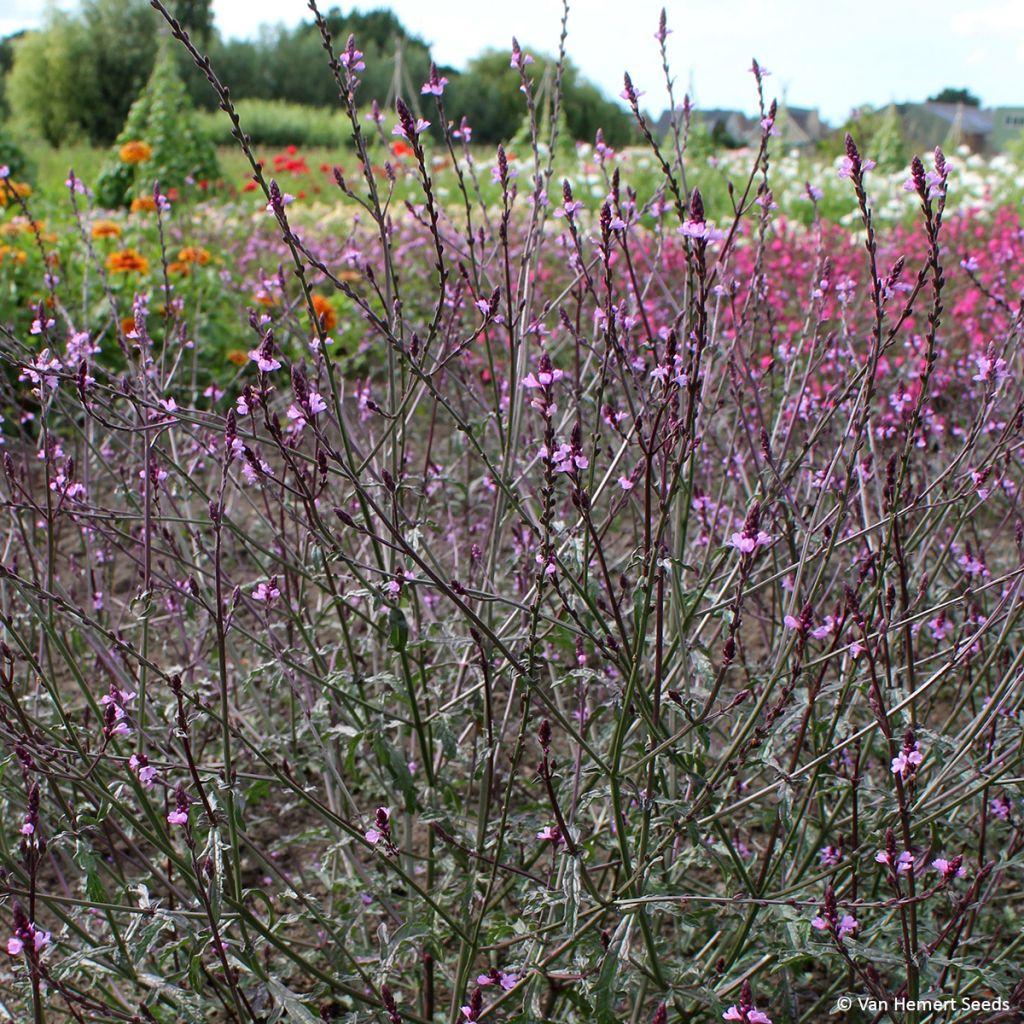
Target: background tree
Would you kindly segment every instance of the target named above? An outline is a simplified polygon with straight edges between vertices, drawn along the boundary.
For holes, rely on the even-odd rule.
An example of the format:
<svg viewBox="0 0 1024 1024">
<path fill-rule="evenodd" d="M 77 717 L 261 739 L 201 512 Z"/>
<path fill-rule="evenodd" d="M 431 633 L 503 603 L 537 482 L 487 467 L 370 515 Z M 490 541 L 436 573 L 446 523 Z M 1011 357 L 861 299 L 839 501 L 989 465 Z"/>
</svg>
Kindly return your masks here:
<svg viewBox="0 0 1024 1024">
<path fill-rule="evenodd" d="M 79 20 L 86 30 L 90 52 L 89 59 L 97 93 L 95 101 L 81 111 L 82 122 L 90 138 L 101 143 L 112 142 L 123 124 L 131 104 L 145 85 L 153 69 L 158 47 L 158 21 L 147 0 L 83 0 Z"/>
<path fill-rule="evenodd" d="M 89 38 L 81 21 L 51 7 L 46 16 L 43 28 L 23 35 L 14 42 L 12 67 L 6 81 L 6 93 L 12 124 L 18 132 L 33 134 L 54 146 L 83 134 L 83 113 L 97 101 L 98 90 L 91 59 Z"/>
<path fill-rule="evenodd" d="M 168 6 L 173 15 L 189 32 L 191 36 L 201 47 L 205 48 L 209 43 L 214 31 L 214 22 L 212 6 L 212 0 L 175 0 Z"/>
<path fill-rule="evenodd" d="M 935 95 L 928 98 L 928 102 L 959 104 L 975 107 L 980 107 L 982 100 L 965 88 L 958 88 L 946 87 Z"/>
<path fill-rule="evenodd" d="M 486 143 L 504 142 L 524 118 L 524 106 L 520 86 L 519 72 L 510 67 L 510 51 L 490 50 L 470 61 L 466 71 L 452 79 L 446 98 L 446 110 L 456 123 L 464 115 L 474 130 L 474 140 Z M 567 61 L 563 75 L 563 101 L 568 129 L 573 139 L 593 140 L 598 127 L 602 128 L 607 142 L 613 146 L 622 146 L 633 139 L 632 122 L 624 109 L 608 99 L 591 83 L 581 77 L 576 67 Z M 537 89 L 550 67 L 553 80 L 554 62 L 550 57 L 535 54 L 535 63 L 528 67 L 527 72 Z"/>
</svg>

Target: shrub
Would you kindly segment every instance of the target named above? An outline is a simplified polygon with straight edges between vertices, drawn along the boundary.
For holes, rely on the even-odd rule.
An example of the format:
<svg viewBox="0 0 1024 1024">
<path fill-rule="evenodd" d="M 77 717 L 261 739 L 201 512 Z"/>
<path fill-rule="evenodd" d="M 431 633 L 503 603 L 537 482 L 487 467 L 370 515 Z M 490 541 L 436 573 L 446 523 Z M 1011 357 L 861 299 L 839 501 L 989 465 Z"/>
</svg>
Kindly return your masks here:
<svg viewBox="0 0 1024 1024">
<path fill-rule="evenodd" d="M 155 181 L 165 190 L 183 187 L 188 179 L 213 180 L 219 175 L 216 157 L 209 142 L 198 130 L 191 106 L 172 57 L 165 51 L 155 66 L 149 83 L 131 108 L 124 126 L 114 145 L 112 154 L 97 183 L 97 201 L 108 208 L 128 205 L 134 197 L 151 194 Z"/>
<path fill-rule="evenodd" d="M 432 154 L 417 115 L 398 105 L 403 163 L 386 172 L 369 157 L 357 101 L 362 58 L 353 40 L 337 64 L 359 167 L 338 183 L 351 205 L 310 209 L 254 166 L 257 190 L 171 218 L 97 217 L 81 191 L 59 234 L 25 217 L 5 221 L 5 237 L 30 239 L 36 276 L 14 329 L 0 332 L 8 420 L 3 471 L 7 555 L 0 566 L 0 914 L 8 930 L 4 1010 L 17 1019 L 233 1021 L 701 1022 L 817 1024 L 837 1005 L 918 1024 L 937 1014 L 903 1013 L 897 1000 L 940 999 L 958 1020 L 977 1017 L 960 999 L 989 999 L 994 1021 L 1021 1016 L 1020 950 L 1024 899 L 1022 631 L 1024 369 L 1019 302 L 1024 240 L 1019 210 L 973 205 L 954 213 L 946 156 L 912 161 L 906 186 L 875 172 L 851 136 L 828 185 L 849 224 L 823 222 L 812 182 L 807 227 L 777 210 L 772 104 L 747 164 L 685 166 L 654 139 L 643 156 L 593 146 L 576 181 L 555 182 L 547 139 L 482 165 L 463 134 Z M 712 217 L 700 185 L 730 166 L 727 198 Z M 214 327 L 234 334 L 224 383 L 205 375 L 222 353 Z M 875 218 L 895 196 L 916 206 L 916 222 Z M 632 189 L 644 161 L 661 176 L 653 196 Z M 445 87 L 434 77 L 432 121 L 445 124 Z M 397 202 L 400 173 L 419 181 L 414 200 Z M 435 171 L 455 153 L 446 203 Z M 231 299 L 239 315 L 211 319 L 208 306 Z M 650 133 L 627 81 L 633 117 Z"/>
<path fill-rule="evenodd" d="M 35 179 L 35 166 L 25 155 L 23 151 L 12 139 L 5 125 L 0 121 L 0 166 L 8 166 L 11 178 L 32 183 Z"/>
</svg>

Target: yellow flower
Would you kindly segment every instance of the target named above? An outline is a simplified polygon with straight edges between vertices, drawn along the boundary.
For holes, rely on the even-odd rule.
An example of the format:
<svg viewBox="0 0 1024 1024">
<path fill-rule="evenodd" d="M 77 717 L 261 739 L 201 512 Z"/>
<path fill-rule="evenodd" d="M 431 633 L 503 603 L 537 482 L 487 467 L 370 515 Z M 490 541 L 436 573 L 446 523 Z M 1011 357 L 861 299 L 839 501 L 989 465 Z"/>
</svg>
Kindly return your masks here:
<svg viewBox="0 0 1024 1024">
<path fill-rule="evenodd" d="M 113 273 L 126 273 L 135 272 L 146 274 L 149 270 L 149 260 L 132 248 L 129 248 L 112 253 L 107 257 L 106 266 Z"/>
<path fill-rule="evenodd" d="M 130 208 L 131 212 L 151 212 L 156 210 L 156 202 L 152 195 L 145 195 L 137 197 L 132 200 Z"/>
<path fill-rule="evenodd" d="M 188 246 L 179 251 L 178 258 L 182 263 L 194 263 L 203 266 L 207 265 L 210 260 L 210 254 L 206 249 L 197 247 Z"/>
<path fill-rule="evenodd" d="M 120 237 L 122 231 L 120 226 L 115 222 L 108 220 L 98 220 L 92 226 L 91 233 L 93 239 L 97 239 L 111 237 Z"/>
<path fill-rule="evenodd" d="M 149 159 L 152 154 L 152 149 L 148 144 L 140 140 L 133 140 L 125 144 L 120 148 L 119 153 L 120 160 L 126 164 L 139 164 Z"/>
<path fill-rule="evenodd" d="M 312 297 L 312 304 L 317 316 L 321 320 L 325 331 L 332 331 L 335 327 L 337 323 L 337 317 L 333 308 L 329 300 L 325 297 L 315 293 Z"/>
</svg>

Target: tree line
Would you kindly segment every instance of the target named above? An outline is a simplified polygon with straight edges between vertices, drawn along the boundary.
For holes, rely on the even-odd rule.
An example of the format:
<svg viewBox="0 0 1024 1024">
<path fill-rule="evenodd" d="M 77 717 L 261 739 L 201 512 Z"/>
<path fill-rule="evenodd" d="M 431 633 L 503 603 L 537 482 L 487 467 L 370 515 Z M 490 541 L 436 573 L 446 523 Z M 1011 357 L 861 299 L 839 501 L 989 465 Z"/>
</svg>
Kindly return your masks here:
<svg viewBox="0 0 1024 1024">
<path fill-rule="evenodd" d="M 71 14 L 51 7 L 40 29 L 0 40 L 0 71 L 4 72 L 3 104 L 7 120 L 36 134 L 53 145 L 80 138 L 105 146 L 117 136 L 130 106 L 151 74 L 164 33 L 162 22 L 145 0 L 83 0 Z M 252 39 L 223 39 L 214 28 L 210 0 L 175 0 L 167 5 L 209 54 L 216 71 L 237 99 L 279 100 L 323 109 L 337 105 L 337 89 L 327 66 L 318 31 L 310 19 L 291 28 L 264 25 Z M 427 42 L 408 32 L 392 11 L 347 12 L 334 7 L 324 16 L 338 47 L 353 33 L 367 61 L 359 96 L 362 104 L 393 102 L 396 94 L 418 103 L 420 86 L 428 76 L 432 56 Z M 472 126 L 474 141 L 493 144 L 515 135 L 525 118 L 518 73 L 509 66 L 508 52 L 488 51 L 471 60 L 465 69 L 442 68 L 450 83 L 445 95 L 446 113 L 457 124 L 464 115 Z M 565 124 L 573 138 L 591 140 L 599 126 L 612 146 L 631 141 L 633 129 L 628 113 L 568 64 L 563 77 Z M 178 48 L 175 52 L 190 95 L 198 107 L 212 110 L 216 105 L 210 86 Z M 539 54 L 529 71 L 539 87 L 550 75 L 550 60 Z"/>
</svg>

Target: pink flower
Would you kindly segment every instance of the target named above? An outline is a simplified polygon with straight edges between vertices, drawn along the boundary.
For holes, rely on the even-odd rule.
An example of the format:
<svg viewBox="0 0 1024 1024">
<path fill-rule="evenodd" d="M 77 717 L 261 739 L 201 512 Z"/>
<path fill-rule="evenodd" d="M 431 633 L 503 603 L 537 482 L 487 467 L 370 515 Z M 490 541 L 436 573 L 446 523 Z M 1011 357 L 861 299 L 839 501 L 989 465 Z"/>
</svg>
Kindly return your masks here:
<svg viewBox="0 0 1024 1024">
<path fill-rule="evenodd" d="M 434 95 L 439 97 L 443 95 L 445 87 L 448 83 L 448 79 L 439 75 L 436 67 L 432 62 L 428 81 L 421 88 L 421 95 Z"/>
<path fill-rule="evenodd" d="M 248 353 L 250 360 L 255 361 L 262 372 L 268 373 L 281 368 L 281 363 L 269 352 L 265 351 L 265 347 L 252 350 Z"/>
<path fill-rule="evenodd" d="M 1010 813 L 1010 806 L 1007 800 L 1002 797 L 995 797 L 990 801 L 989 808 L 990 813 L 996 818 L 1002 820 L 1008 820 Z"/>
<path fill-rule="evenodd" d="M 350 35 L 348 39 L 346 47 L 339 55 L 339 62 L 351 73 L 365 70 L 364 53 L 355 48 L 354 40 L 354 36 Z"/>
<path fill-rule="evenodd" d="M 811 631 L 811 635 L 816 639 L 822 639 L 832 634 L 836 630 L 837 623 L 833 616 L 825 616 L 822 624 Z"/>
<path fill-rule="evenodd" d="M 520 978 L 517 974 L 491 969 L 493 970 L 488 974 L 482 974 L 477 977 L 476 981 L 479 986 L 484 987 L 495 984 L 499 984 L 503 990 L 508 991 L 515 987 Z"/>
<path fill-rule="evenodd" d="M 512 52 L 510 62 L 510 67 L 518 70 L 522 70 L 527 66 L 534 63 L 534 58 L 528 54 L 522 51 L 517 41 L 513 37 L 512 46 Z"/>
<path fill-rule="evenodd" d="M 553 842 L 557 844 L 561 841 L 561 833 L 558 826 L 547 826 L 536 833 L 536 838 L 540 840 Z"/>
<path fill-rule="evenodd" d="M 188 821 L 188 810 L 174 810 L 165 817 L 168 823 L 175 825 L 185 825 Z"/>
<path fill-rule="evenodd" d="M 772 1024 L 771 1018 L 765 1013 L 755 1008 L 743 1009 L 736 1005 L 732 1005 L 722 1015 L 724 1020 L 744 1022 L 744 1024 Z"/>
<path fill-rule="evenodd" d="M 289 204 L 295 201 L 295 196 L 285 192 L 281 197 L 281 205 L 284 206 Z M 266 212 L 271 214 L 275 214 L 274 203 L 268 203 L 265 208 Z"/>
<path fill-rule="evenodd" d="M 375 813 L 374 825 L 364 833 L 366 840 L 373 845 L 383 842 L 389 850 L 393 848 L 390 826 L 390 810 L 385 807 L 378 807 Z"/>
<path fill-rule="evenodd" d="M 820 858 L 823 865 L 833 866 L 839 863 L 842 859 L 842 851 L 832 845 L 828 845 L 820 851 Z"/>
<path fill-rule="evenodd" d="M 413 133 L 413 137 L 411 138 L 405 127 L 400 122 L 393 127 L 392 134 L 406 139 L 410 141 L 414 138 L 419 136 L 425 130 L 430 127 L 431 122 L 425 120 L 421 118 L 416 120 Z"/>
<path fill-rule="evenodd" d="M 707 241 L 719 240 L 725 237 L 724 232 L 716 228 L 709 222 L 689 219 L 677 231 L 685 237 Z"/>
<path fill-rule="evenodd" d="M 22 917 L 24 923 L 8 941 L 6 948 L 8 953 L 13 956 L 21 954 L 26 947 L 27 943 L 31 942 L 33 950 L 38 953 L 50 942 L 52 937 L 51 933 L 38 928 L 32 922 L 25 922 Z"/>
<path fill-rule="evenodd" d="M 903 748 L 897 756 L 892 759 L 891 766 L 892 774 L 899 775 L 903 778 L 908 778 L 923 761 L 923 755 L 919 750 L 919 744 L 915 741 L 911 744 L 905 743 Z"/>
<path fill-rule="evenodd" d="M 552 384 L 561 380 L 564 376 L 564 371 L 557 369 L 550 369 L 546 370 L 542 369 L 536 375 L 531 372 L 521 380 L 521 386 L 528 390 L 532 389 L 547 388 Z"/>
<path fill-rule="evenodd" d="M 967 872 L 963 864 L 963 860 L 962 856 L 957 856 L 950 860 L 943 858 L 936 858 L 932 863 L 932 868 L 942 874 L 943 879 L 947 881 L 955 877 L 960 878 L 966 877 Z"/>
<path fill-rule="evenodd" d="M 259 583 L 252 593 L 252 597 L 256 601 L 268 603 L 268 605 L 280 597 L 280 591 L 277 585 L 277 577 L 273 577 L 269 581 Z"/>
<path fill-rule="evenodd" d="M 842 158 L 838 172 L 839 178 L 848 178 L 852 177 L 855 165 L 853 160 L 847 155 Z M 859 162 L 862 173 L 873 169 L 876 165 L 875 161 L 868 159 L 863 159 Z"/>
<path fill-rule="evenodd" d="M 153 766 L 149 765 L 148 760 L 145 754 L 133 754 L 129 760 L 129 767 L 137 776 L 139 780 L 146 789 L 152 789 L 157 772 Z"/>
<path fill-rule="evenodd" d="M 752 553 L 758 546 L 767 546 L 772 542 L 772 538 L 768 534 L 759 529 L 756 534 L 752 535 L 745 532 L 742 533 L 738 532 L 733 533 L 730 540 L 730 544 L 744 554 Z"/>
</svg>

